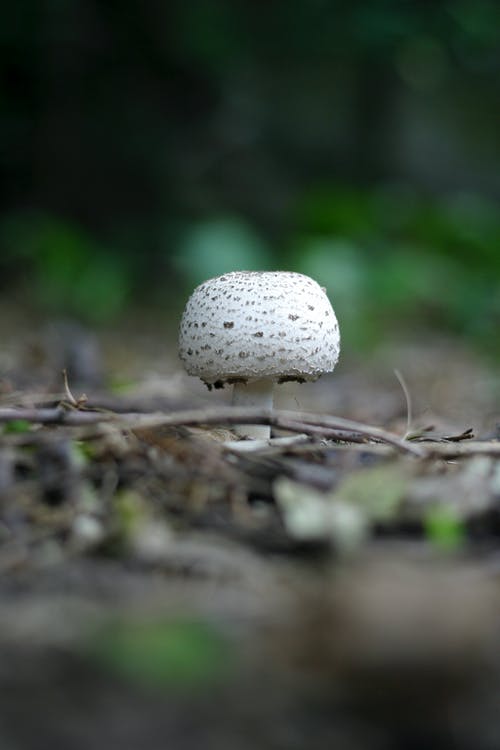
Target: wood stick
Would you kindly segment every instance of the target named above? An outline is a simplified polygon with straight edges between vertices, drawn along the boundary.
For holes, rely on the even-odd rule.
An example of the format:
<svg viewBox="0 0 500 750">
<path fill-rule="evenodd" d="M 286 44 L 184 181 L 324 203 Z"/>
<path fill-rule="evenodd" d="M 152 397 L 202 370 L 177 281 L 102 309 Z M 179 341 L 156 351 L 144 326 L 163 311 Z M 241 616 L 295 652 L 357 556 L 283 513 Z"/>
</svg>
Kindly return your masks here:
<svg viewBox="0 0 500 750">
<path fill-rule="evenodd" d="M 478 441 L 470 440 L 466 442 L 425 441 L 419 442 L 410 441 L 382 428 L 335 416 L 288 410 L 265 410 L 253 408 L 235 408 L 231 407 L 203 408 L 152 414 L 132 413 L 117 413 L 112 411 L 70 408 L 61 404 L 54 407 L 14 407 L 0 408 L 0 424 L 20 420 L 35 424 L 48 424 L 72 426 L 84 426 L 103 423 L 110 423 L 124 429 L 140 429 L 164 426 L 191 426 L 222 423 L 231 424 L 243 423 L 266 424 L 295 433 L 303 433 L 327 439 L 342 440 L 370 440 L 388 444 L 404 452 L 421 457 L 439 457 L 450 458 L 472 455 L 500 455 L 500 441 Z"/>
<path fill-rule="evenodd" d="M 81 426 L 106 422 L 111 422 L 122 428 L 140 429 L 164 426 L 189 426 L 220 423 L 233 424 L 245 423 L 254 424 L 266 424 L 293 432 L 302 432 L 333 438 L 333 431 L 352 432 L 370 439 L 390 444 L 402 451 L 418 456 L 424 455 L 424 451 L 418 446 L 384 429 L 337 417 L 304 412 L 225 407 L 179 411 L 166 414 L 156 414 L 146 415 L 134 413 L 117 414 L 109 411 L 93 411 L 85 409 L 73 409 L 60 405 L 55 407 L 25 408 L 21 407 L 0 409 L 0 424 L 15 420 L 24 420 L 31 423 Z"/>
</svg>

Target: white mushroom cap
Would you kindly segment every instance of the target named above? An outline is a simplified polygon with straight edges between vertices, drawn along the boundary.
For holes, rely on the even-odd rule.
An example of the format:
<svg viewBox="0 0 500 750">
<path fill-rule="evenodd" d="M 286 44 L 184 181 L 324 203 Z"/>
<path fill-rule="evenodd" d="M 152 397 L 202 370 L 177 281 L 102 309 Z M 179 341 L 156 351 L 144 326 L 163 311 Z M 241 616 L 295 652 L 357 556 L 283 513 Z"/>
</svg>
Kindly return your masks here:
<svg viewBox="0 0 500 750">
<path fill-rule="evenodd" d="M 226 383 L 252 381 L 264 378 L 282 382 L 288 380 L 314 380 L 324 373 L 332 372 L 338 359 L 340 344 L 339 328 L 335 314 L 324 290 L 312 279 L 302 274 L 290 272 L 232 272 L 207 281 L 196 288 L 187 302 L 180 325 L 179 354 L 188 373 L 200 377 L 206 384 L 221 387 Z"/>
</svg>

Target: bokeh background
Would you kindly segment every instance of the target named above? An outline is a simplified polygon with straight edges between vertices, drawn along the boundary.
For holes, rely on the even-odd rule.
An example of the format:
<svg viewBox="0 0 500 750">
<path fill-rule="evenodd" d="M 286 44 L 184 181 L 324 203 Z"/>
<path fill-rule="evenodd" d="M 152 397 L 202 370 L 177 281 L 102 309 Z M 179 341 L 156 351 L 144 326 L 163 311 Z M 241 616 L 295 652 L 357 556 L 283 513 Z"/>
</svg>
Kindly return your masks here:
<svg viewBox="0 0 500 750">
<path fill-rule="evenodd" d="M 74 396 L 87 393 L 92 407 L 128 412 L 169 410 L 228 401 L 228 391 L 212 392 L 181 372 L 174 339 L 186 295 L 203 279 L 234 269 L 283 269 L 308 273 L 327 288 L 342 329 L 342 357 L 334 373 L 313 384 L 279 386 L 276 404 L 361 420 L 403 434 L 428 430 L 431 437 L 473 435 L 500 439 L 500 0 L 8 0 L 0 4 L 0 405 L 52 405 L 67 397 L 60 372 L 66 367 Z M 228 430 L 111 430 L 37 429 L 18 419 L 1 428 L 0 508 L 0 745 L 2 749 L 110 747 L 131 748 L 480 748 L 499 748 L 498 572 L 499 464 L 486 454 L 450 463 L 386 461 L 376 451 L 338 450 L 226 455 L 213 440 L 230 436 Z M 286 517 L 286 484 L 292 497 L 304 499 L 297 534 Z M 413 405 L 413 416 L 393 369 L 400 369 Z M 286 482 L 281 505 L 276 480 Z"/>
<path fill-rule="evenodd" d="M 95 327 L 117 326 L 135 311 L 154 310 L 156 318 L 174 331 L 179 310 L 194 283 L 232 269 L 286 269 L 308 273 L 327 287 L 342 324 L 344 346 L 356 352 L 372 348 L 393 336 L 408 340 L 428 335 L 460 339 L 488 356 L 498 356 L 500 319 L 500 149 L 500 4 L 495 0 L 177 0 L 143 3 L 132 0 L 22 0 L 1 5 L 0 155 L 2 179 L 0 199 L 0 290 L 3 304 L 40 318 L 65 315 Z"/>
</svg>

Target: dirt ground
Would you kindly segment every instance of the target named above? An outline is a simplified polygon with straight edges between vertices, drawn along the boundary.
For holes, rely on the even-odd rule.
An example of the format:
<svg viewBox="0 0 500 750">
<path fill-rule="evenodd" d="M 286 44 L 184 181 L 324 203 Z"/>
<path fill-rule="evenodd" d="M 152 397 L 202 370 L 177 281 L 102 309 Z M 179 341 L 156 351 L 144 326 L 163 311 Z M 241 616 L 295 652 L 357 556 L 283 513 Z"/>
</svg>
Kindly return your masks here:
<svg viewBox="0 0 500 750">
<path fill-rule="evenodd" d="M 282 386 L 277 395 L 273 436 L 295 440 L 253 446 L 236 438 L 227 414 L 228 391 L 212 392 L 182 373 L 175 354 L 175 340 L 144 324 L 96 335 L 70 322 L 39 324 L 2 316 L 0 328 L 4 343 L 0 355 L 0 747 L 5 750 L 111 748 L 196 750 L 295 749 L 499 748 L 500 635 L 500 380 L 493 364 L 459 342 L 425 339 L 389 342 L 368 356 L 345 352 L 336 372 L 313 384 Z M 67 369 L 69 389 L 65 389 L 61 370 Z"/>
</svg>

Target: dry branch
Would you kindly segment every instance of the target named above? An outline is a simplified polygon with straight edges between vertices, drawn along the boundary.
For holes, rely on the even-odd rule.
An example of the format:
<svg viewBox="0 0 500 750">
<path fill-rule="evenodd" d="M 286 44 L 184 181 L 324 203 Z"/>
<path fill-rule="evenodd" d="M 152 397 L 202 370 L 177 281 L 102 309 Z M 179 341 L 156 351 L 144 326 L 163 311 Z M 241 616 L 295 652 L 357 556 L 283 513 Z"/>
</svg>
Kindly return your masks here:
<svg viewBox="0 0 500 750">
<path fill-rule="evenodd" d="M 224 407 L 181 411 L 168 414 L 155 414 L 147 415 L 132 413 L 117 414 L 109 411 L 97 411 L 68 408 L 62 405 L 45 408 L 0 408 L 0 424 L 15 420 L 23 420 L 31 423 L 82 426 L 104 422 L 111 422 L 122 428 L 134 429 L 167 426 L 190 426 L 221 423 L 232 424 L 266 424 L 293 432 L 301 432 L 330 439 L 345 439 L 345 434 L 350 433 L 392 445 L 399 450 L 421 457 L 426 453 L 421 447 L 411 443 L 390 432 L 378 427 L 368 425 L 338 417 L 296 411 Z"/>
<path fill-rule="evenodd" d="M 403 452 L 420 457 L 438 456 L 448 458 L 478 454 L 491 455 L 500 455 L 500 441 L 469 441 L 465 443 L 426 442 L 417 444 L 381 428 L 334 416 L 287 410 L 270 410 L 250 408 L 218 407 L 176 411 L 165 414 L 116 413 L 111 411 L 69 408 L 61 404 L 56 406 L 35 408 L 17 407 L 0 408 L 0 424 L 20 420 L 35 424 L 48 424 L 72 426 L 84 426 L 111 423 L 122 429 L 154 428 L 164 426 L 193 426 L 215 424 L 265 424 L 294 433 L 302 433 L 324 439 L 343 441 L 369 440 L 390 445 Z"/>
<path fill-rule="evenodd" d="M 24 421 L 35 424 L 53 424 L 77 426 L 82 426 L 112 420 L 114 415 L 108 412 L 103 412 L 72 409 L 61 405 L 53 407 L 16 407 L 0 408 L 0 423 L 6 423 L 14 421 Z"/>
<path fill-rule="evenodd" d="M 450 442 L 425 442 L 425 453 L 430 457 L 438 457 L 450 459 L 475 455 L 483 455 L 496 456 L 500 457 L 500 442 L 492 440 L 490 441 L 470 441 L 462 443 Z"/>
</svg>

